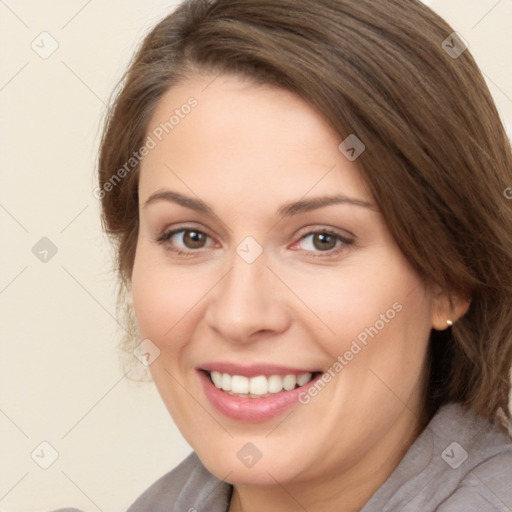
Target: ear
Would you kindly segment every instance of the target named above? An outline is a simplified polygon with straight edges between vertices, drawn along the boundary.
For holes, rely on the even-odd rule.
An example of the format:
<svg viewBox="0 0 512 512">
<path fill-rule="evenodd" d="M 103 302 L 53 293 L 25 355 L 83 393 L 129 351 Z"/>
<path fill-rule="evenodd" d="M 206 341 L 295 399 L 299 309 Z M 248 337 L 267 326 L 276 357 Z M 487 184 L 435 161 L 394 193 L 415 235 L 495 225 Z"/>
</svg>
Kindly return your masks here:
<svg viewBox="0 0 512 512">
<path fill-rule="evenodd" d="M 457 296 L 450 296 L 442 292 L 438 292 L 434 297 L 432 313 L 432 328 L 441 331 L 446 329 L 457 322 L 468 310 L 471 302 L 471 298 L 465 298 Z"/>
</svg>

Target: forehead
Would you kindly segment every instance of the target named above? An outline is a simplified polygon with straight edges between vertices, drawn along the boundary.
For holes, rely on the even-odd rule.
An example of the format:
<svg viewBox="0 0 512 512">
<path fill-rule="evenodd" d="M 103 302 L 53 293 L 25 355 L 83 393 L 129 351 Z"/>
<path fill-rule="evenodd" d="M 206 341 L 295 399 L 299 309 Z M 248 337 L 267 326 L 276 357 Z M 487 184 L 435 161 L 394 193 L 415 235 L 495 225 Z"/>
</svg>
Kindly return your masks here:
<svg viewBox="0 0 512 512">
<path fill-rule="evenodd" d="M 324 192 L 336 187 L 338 191 L 371 199 L 357 164 L 346 159 L 339 150 L 341 139 L 322 116 L 298 96 L 288 91 L 265 85 L 257 85 L 234 76 L 196 76 L 170 89 L 160 100 L 149 124 L 146 135 L 154 140 L 155 146 L 141 162 L 140 195 L 151 193 L 155 188 L 174 184 L 179 178 L 186 183 L 177 183 L 180 188 L 186 185 L 208 192 L 212 186 L 227 191 L 268 193 L 270 189 L 278 189 L 300 197 L 312 189 Z"/>
</svg>

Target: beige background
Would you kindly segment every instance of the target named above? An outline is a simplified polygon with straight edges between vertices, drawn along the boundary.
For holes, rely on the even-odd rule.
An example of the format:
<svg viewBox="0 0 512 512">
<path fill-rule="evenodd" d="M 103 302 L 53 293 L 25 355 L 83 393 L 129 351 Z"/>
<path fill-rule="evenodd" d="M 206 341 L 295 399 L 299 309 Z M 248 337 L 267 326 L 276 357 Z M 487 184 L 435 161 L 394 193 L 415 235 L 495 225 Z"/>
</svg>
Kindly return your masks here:
<svg viewBox="0 0 512 512">
<path fill-rule="evenodd" d="M 110 267 L 110 250 L 100 229 L 97 201 L 93 197 L 95 163 L 101 120 L 110 93 L 142 35 L 176 3 L 162 0 L 135 1 L 59 0 L 40 2 L 33 0 L 0 0 L 0 110 L 0 156 L 1 160 L 0 215 L 3 249 L 0 253 L 0 295 L 2 346 L 0 369 L 0 512 L 46 510 L 70 504 L 88 511 L 122 511 L 155 479 L 173 467 L 190 451 L 171 421 L 152 384 L 134 384 L 120 373 L 115 348 L 119 330 L 114 319 L 114 287 Z M 512 0 L 433 0 L 429 3 L 465 38 L 486 77 L 508 129 L 512 130 L 512 42 L 511 38 Z M 44 264 L 32 253 L 33 246 L 43 237 L 49 238 L 59 251 Z M 37 446 L 46 440 L 60 455 L 48 469 L 42 469 L 30 456 L 42 463 L 50 461 L 51 449 Z M 59 43 L 56 51 L 44 60 L 30 45 L 43 54 Z"/>
</svg>

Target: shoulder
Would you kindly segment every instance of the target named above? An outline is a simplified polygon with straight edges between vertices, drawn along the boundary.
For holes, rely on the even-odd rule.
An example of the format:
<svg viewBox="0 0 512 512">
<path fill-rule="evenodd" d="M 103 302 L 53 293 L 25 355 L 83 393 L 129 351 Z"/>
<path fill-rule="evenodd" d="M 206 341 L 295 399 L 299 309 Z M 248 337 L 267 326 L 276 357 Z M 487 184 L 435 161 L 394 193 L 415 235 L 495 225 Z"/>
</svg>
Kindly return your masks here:
<svg viewBox="0 0 512 512">
<path fill-rule="evenodd" d="M 454 512 L 459 510 L 485 512 L 509 512 L 512 508 L 512 439 L 508 433 L 457 404 L 450 404 L 441 410 L 429 427 L 432 432 L 434 449 L 429 466 L 438 471 L 436 480 L 441 488 L 445 487 L 445 492 L 438 492 L 439 502 L 435 510 L 442 512 Z"/>
<path fill-rule="evenodd" d="M 499 432 L 484 432 L 474 444 L 470 445 L 467 460 L 468 464 L 466 468 L 461 467 L 461 477 L 455 490 L 438 508 L 438 512 L 452 512 L 463 509 L 467 512 L 510 512 L 512 508 L 512 443 L 506 435 Z"/>
<path fill-rule="evenodd" d="M 410 512 L 419 510 L 445 512 L 510 512 L 512 508 L 512 438 L 505 432 L 457 404 L 449 404 L 440 409 L 409 450 L 393 473 L 367 504 L 363 512 L 372 512 L 376 510 L 387 512 L 401 511 Z"/>
<path fill-rule="evenodd" d="M 208 510 L 212 512 L 225 512 L 231 495 L 231 486 L 213 475 L 203 466 L 196 454 L 192 453 L 174 469 L 163 476 L 148 488 L 129 508 L 127 512 L 146 512 L 150 510 L 154 512 L 167 512 L 195 510 L 197 512 Z"/>
</svg>

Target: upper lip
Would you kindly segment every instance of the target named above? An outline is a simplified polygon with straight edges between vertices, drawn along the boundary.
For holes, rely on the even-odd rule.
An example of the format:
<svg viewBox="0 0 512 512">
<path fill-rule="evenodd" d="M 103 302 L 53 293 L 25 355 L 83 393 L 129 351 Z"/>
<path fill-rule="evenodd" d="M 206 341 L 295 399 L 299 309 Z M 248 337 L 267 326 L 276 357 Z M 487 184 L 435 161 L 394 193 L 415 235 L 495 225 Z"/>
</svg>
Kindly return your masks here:
<svg viewBox="0 0 512 512">
<path fill-rule="evenodd" d="M 213 362 L 203 364 L 197 369 L 209 372 L 216 371 L 222 373 L 226 373 L 230 375 L 237 375 L 249 377 L 277 375 L 300 375 L 306 373 L 315 373 L 320 370 L 316 370 L 290 367 L 272 364 L 263 363 L 247 365 L 243 365 L 227 362 Z"/>
</svg>

